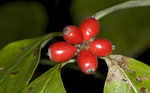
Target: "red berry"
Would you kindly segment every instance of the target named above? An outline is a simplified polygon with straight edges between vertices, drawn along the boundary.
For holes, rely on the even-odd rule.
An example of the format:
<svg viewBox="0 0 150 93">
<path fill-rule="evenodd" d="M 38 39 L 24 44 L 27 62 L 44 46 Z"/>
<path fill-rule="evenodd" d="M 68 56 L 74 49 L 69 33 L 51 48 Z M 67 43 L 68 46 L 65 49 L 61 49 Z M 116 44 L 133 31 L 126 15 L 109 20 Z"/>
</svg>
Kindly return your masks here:
<svg viewBox="0 0 150 93">
<path fill-rule="evenodd" d="M 57 42 L 53 44 L 48 48 L 48 54 L 50 59 L 56 62 L 63 62 L 67 61 L 73 57 L 76 51 L 76 47 L 75 47 L 68 43 L 64 42 Z"/>
<path fill-rule="evenodd" d="M 96 56 L 92 54 L 89 50 L 81 50 L 78 55 L 77 58 L 77 62 L 80 69 L 83 73 L 87 74 L 91 74 L 96 71 L 96 70 L 98 66 L 98 62 Z"/>
<path fill-rule="evenodd" d="M 81 30 L 83 35 L 83 39 L 86 41 L 90 40 L 93 36 L 94 37 L 98 34 L 100 27 L 99 22 L 93 18 L 88 18 L 84 20 L 80 25 L 80 30 Z"/>
<path fill-rule="evenodd" d="M 81 44 L 83 40 L 83 38 L 82 33 L 78 27 L 70 25 L 71 26 L 66 26 L 63 30 L 63 36 L 66 41 L 67 42 L 73 44 Z"/>
<path fill-rule="evenodd" d="M 112 51 L 112 45 L 110 41 L 105 39 L 95 39 L 94 41 L 90 43 L 90 45 L 89 50 L 94 54 L 97 56 L 103 57 L 104 56 L 108 56 Z"/>
</svg>

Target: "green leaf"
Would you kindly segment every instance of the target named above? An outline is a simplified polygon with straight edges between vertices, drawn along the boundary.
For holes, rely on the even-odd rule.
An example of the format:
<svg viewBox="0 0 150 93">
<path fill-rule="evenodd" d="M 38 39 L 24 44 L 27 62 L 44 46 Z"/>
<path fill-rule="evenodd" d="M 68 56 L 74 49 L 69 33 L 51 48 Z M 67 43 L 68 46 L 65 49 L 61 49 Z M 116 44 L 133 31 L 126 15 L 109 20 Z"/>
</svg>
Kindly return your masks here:
<svg viewBox="0 0 150 93">
<path fill-rule="evenodd" d="M 72 3 L 72 14 L 74 23 L 79 24 L 80 24 L 81 21 L 87 17 L 96 15 L 97 20 L 98 19 L 100 18 L 100 22 L 101 28 L 99 35 L 96 37 L 101 38 L 105 38 L 111 41 L 114 46 L 115 44 L 116 48 L 116 50 L 112 53 L 126 55 L 130 56 L 134 56 L 138 55 L 142 52 L 148 48 L 149 48 L 150 40 L 149 36 L 150 32 L 150 23 L 149 25 L 150 17 L 149 19 L 150 14 L 149 9 L 150 11 L 150 7 L 143 7 L 145 6 L 149 6 L 150 4 L 150 0 L 104 0 L 74 0 Z M 100 10 L 102 10 L 100 12 L 96 13 L 96 12 Z M 127 2 L 122 2 L 125 1 Z"/>
<path fill-rule="evenodd" d="M 104 57 L 105 60 L 108 66 L 109 70 L 107 76 L 106 83 L 105 81 L 104 93 L 149 93 L 150 91 L 150 67 L 147 65 L 143 63 L 132 58 L 127 57 L 119 55 L 111 55 L 108 57 Z"/>
<path fill-rule="evenodd" d="M 29 82 L 32 77 L 33 73 L 37 66 L 39 62 L 40 56 L 40 52 L 41 48 L 47 41 L 52 39 L 53 37 L 58 36 L 61 34 L 59 33 L 54 33 L 41 37 L 33 39 L 24 40 L 12 43 L 3 48 L 0 52 L 0 93 L 18 93 L 24 88 L 28 85 Z"/>
<path fill-rule="evenodd" d="M 66 93 L 65 89 L 64 89 L 60 74 L 60 70 L 61 66 L 60 64 L 55 66 L 49 70 L 33 81 L 32 81 L 28 87 L 24 89 L 24 91 L 20 93 Z"/>
<path fill-rule="evenodd" d="M 43 35 L 47 25 L 47 16 L 45 8 L 39 3 L 37 2 L 11 2 L 4 4 L 0 6 L 0 43 L 0 48 L 2 48 L 2 47 L 10 42 L 11 42 L 24 39 L 27 38 L 31 38 L 36 37 L 42 35 Z"/>
</svg>

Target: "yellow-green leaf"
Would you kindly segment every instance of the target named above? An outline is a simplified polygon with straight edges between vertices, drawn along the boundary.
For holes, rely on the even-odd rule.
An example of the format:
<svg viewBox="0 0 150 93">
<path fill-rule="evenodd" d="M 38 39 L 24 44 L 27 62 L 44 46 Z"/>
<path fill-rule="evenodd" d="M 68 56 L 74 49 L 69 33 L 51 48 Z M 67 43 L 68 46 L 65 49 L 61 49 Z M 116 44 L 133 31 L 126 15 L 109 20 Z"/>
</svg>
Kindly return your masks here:
<svg viewBox="0 0 150 93">
<path fill-rule="evenodd" d="M 132 58 L 127 57 L 119 55 L 111 55 L 109 56 L 104 58 L 108 66 L 109 70 L 107 76 L 106 83 L 105 81 L 104 93 L 149 93 L 150 91 L 150 67 L 147 65 L 143 63 Z"/>
</svg>

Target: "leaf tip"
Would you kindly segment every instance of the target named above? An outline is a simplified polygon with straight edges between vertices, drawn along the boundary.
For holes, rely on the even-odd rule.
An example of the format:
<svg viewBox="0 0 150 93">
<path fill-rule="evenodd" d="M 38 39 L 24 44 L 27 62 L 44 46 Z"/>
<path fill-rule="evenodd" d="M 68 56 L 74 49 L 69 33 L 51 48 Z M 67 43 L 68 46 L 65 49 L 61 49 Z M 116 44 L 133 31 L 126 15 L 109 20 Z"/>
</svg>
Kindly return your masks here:
<svg viewBox="0 0 150 93">
<path fill-rule="evenodd" d="M 149 93 L 146 88 L 142 87 L 143 88 L 140 88 L 141 93 Z"/>
<path fill-rule="evenodd" d="M 19 71 L 15 71 L 10 73 L 13 75 L 15 75 L 19 74 Z"/>
</svg>

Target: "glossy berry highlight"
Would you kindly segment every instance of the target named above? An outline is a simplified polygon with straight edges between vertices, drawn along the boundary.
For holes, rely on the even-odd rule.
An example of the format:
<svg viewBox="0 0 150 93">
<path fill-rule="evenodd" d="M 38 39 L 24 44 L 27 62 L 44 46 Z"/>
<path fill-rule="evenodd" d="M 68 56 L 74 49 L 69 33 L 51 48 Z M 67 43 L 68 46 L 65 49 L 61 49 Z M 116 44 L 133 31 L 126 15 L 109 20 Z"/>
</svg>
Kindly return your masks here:
<svg viewBox="0 0 150 93">
<path fill-rule="evenodd" d="M 90 46 L 89 49 L 91 52 L 97 56 L 101 57 L 110 55 L 110 54 L 112 51 L 112 45 L 110 41 L 105 39 L 96 39 L 92 42 L 91 42 L 89 46 Z"/>
<path fill-rule="evenodd" d="M 57 42 L 53 44 L 48 48 L 48 54 L 50 59 L 55 62 L 63 62 L 67 61 L 72 58 L 75 54 L 76 50 L 76 47 L 75 47 L 68 43 L 64 42 Z"/>
<path fill-rule="evenodd" d="M 97 36 L 100 29 L 100 26 L 98 21 L 93 18 L 90 17 L 84 20 L 83 21 L 80 25 L 80 29 L 82 32 L 84 41 L 86 41 L 86 42 L 91 39 L 91 38 L 96 36 L 96 34 Z"/>
<path fill-rule="evenodd" d="M 78 27 L 70 25 L 71 26 L 66 26 L 63 30 L 63 36 L 66 41 L 67 42 L 73 44 L 81 44 L 83 41 L 83 37 L 82 33 Z"/>
<path fill-rule="evenodd" d="M 91 74 L 96 71 L 96 70 L 98 66 L 98 62 L 96 56 L 92 54 L 89 50 L 81 50 L 78 55 L 77 58 L 77 62 L 80 69 L 83 73 L 87 74 Z"/>
</svg>

